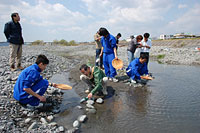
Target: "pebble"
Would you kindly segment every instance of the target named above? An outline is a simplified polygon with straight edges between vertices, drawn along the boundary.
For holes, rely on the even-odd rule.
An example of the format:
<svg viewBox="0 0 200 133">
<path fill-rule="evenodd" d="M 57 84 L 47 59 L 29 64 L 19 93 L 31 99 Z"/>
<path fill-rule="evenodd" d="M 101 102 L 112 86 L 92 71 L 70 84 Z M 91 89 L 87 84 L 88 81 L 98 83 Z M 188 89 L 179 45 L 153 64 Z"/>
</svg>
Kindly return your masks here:
<svg viewBox="0 0 200 133">
<path fill-rule="evenodd" d="M 52 122 L 47 125 L 53 126 L 57 126 L 57 123 L 56 122 Z"/>
<path fill-rule="evenodd" d="M 102 98 L 98 98 L 96 101 L 97 103 L 102 104 L 104 102 Z"/>
<path fill-rule="evenodd" d="M 63 126 L 59 126 L 58 129 L 60 132 L 64 132 L 64 127 Z"/>
<path fill-rule="evenodd" d="M 47 117 L 47 119 L 50 123 L 53 119 L 53 115 L 51 115 Z"/>
<path fill-rule="evenodd" d="M 77 105 L 79 106 L 75 106 L 79 109 L 82 109 L 84 107 Z"/>
<path fill-rule="evenodd" d="M 32 119 L 31 118 L 27 118 L 25 121 L 26 124 L 30 122 Z"/>
<path fill-rule="evenodd" d="M 43 124 L 47 124 L 47 123 L 46 119 L 42 117 L 40 120 L 42 123 Z"/>
<path fill-rule="evenodd" d="M 95 114 L 96 113 L 96 109 L 92 109 L 86 108 L 86 110 L 88 113 Z"/>
<path fill-rule="evenodd" d="M 78 121 L 82 123 L 83 122 L 86 120 L 87 116 L 86 115 L 82 115 L 78 117 Z"/>
<path fill-rule="evenodd" d="M 52 112 L 56 114 L 60 112 L 60 110 L 56 109 L 52 110 Z"/>
<path fill-rule="evenodd" d="M 78 132 L 78 128 L 71 128 L 73 129 L 69 129 L 66 133 L 76 133 L 77 130 Z"/>
<path fill-rule="evenodd" d="M 77 120 L 76 119 L 73 123 L 73 127 L 77 128 L 76 127 L 78 128 L 80 126 L 80 122 Z"/>
<path fill-rule="evenodd" d="M 92 109 L 94 109 L 94 106 L 90 104 L 86 104 L 86 107 Z"/>
<path fill-rule="evenodd" d="M 29 131 L 33 129 L 38 127 L 38 126 L 37 122 L 33 122 L 29 128 L 28 127 L 28 131 Z"/>
<path fill-rule="evenodd" d="M 89 100 L 91 99 L 87 100 L 87 104 L 93 105 L 94 104 L 94 100 Z"/>
</svg>

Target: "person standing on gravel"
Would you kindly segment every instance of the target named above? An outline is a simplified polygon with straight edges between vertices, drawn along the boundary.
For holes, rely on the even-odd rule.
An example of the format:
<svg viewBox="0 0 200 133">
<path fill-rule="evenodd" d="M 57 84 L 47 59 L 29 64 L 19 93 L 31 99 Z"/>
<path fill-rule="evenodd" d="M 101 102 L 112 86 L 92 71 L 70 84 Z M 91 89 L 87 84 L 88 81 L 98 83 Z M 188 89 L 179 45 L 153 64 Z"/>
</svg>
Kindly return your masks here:
<svg viewBox="0 0 200 133">
<path fill-rule="evenodd" d="M 115 37 L 108 32 L 106 28 L 100 28 L 99 30 L 99 34 L 102 36 L 101 41 L 102 47 L 100 56 L 104 55 L 103 56 L 103 62 L 106 76 L 110 79 L 109 80 L 114 82 L 118 82 L 118 78 L 117 80 L 115 77 L 117 74 L 116 70 L 112 65 L 112 60 L 114 59 L 118 59 L 117 55 L 116 46 L 116 41 Z"/>
<path fill-rule="evenodd" d="M 116 50 L 117 50 L 119 46 L 118 47 L 119 41 L 120 36 L 121 38 L 121 33 L 118 33 L 116 37 L 115 36 L 116 42 L 116 46 L 117 44 Z"/>
<path fill-rule="evenodd" d="M 41 72 L 46 69 L 46 68 L 49 63 L 49 61 L 45 55 L 39 55 L 36 60 L 36 63 L 28 67 L 21 72 L 18 78 L 14 87 L 14 92 L 13 96 L 21 105 L 25 106 L 28 104 L 32 106 L 36 106 L 39 105 L 40 102 L 45 102 L 46 100 L 46 99 L 43 95 L 46 91 L 48 86 L 51 85 L 49 86 L 57 87 L 57 84 L 53 83 L 50 83 L 40 75 L 40 71 Z"/>
<path fill-rule="evenodd" d="M 134 55 L 136 48 L 140 47 L 142 45 L 141 42 L 143 38 L 142 35 L 138 35 L 135 39 L 134 36 L 130 36 L 133 38 L 131 38 L 131 42 L 129 44 L 127 49 L 128 61 L 129 65 L 135 58 Z"/>
<path fill-rule="evenodd" d="M 4 33 L 6 37 L 8 43 L 9 41 L 10 45 L 9 43 L 10 51 L 10 57 L 9 62 L 11 71 L 14 71 L 15 69 L 15 58 L 16 60 L 16 64 L 17 68 L 22 70 L 24 68 L 21 66 L 22 50 L 22 44 L 24 44 L 24 41 L 22 35 L 22 30 L 21 26 L 19 22 L 20 21 L 20 17 L 18 13 L 12 13 L 11 16 L 12 20 L 11 21 L 6 23 L 4 29 Z"/>
<path fill-rule="evenodd" d="M 103 56 L 100 56 L 102 45 L 100 41 L 101 40 L 101 36 L 99 35 L 99 31 L 96 31 L 98 32 L 94 35 L 94 39 L 96 44 L 96 63 L 95 61 L 96 65 L 95 63 L 96 66 L 100 66 L 101 69 L 103 69 Z"/>
<path fill-rule="evenodd" d="M 144 35 L 144 39 L 142 41 L 141 54 L 145 54 L 147 57 L 147 64 L 148 66 L 149 59 L 149 55 L 150 49 L 152 45 L 151 40 L 149 38 L 150 34 L 148 33 L 144 33 L 143 37 Z"/>
<path fill-rule="evenodd" d="M 92 98 L 93 95 L 98 92 L 99 94 L 104 93 L 102 94 L 107 95 L 107 87 L 106 85 L 107 81 L 106 76 L 102 70 L 98 67 L 97 66 L 93 67 L 92 67 L 89 65 L 83 64 L 80 68 L 80 72 L 83 74 L 80 76 L 80 80 L 86 83 L 89 87 L 89 89 L 85 91 L 87 92 L 85 93 L 89 93 L 87 97 L 90 98 Z"/>
</svg>

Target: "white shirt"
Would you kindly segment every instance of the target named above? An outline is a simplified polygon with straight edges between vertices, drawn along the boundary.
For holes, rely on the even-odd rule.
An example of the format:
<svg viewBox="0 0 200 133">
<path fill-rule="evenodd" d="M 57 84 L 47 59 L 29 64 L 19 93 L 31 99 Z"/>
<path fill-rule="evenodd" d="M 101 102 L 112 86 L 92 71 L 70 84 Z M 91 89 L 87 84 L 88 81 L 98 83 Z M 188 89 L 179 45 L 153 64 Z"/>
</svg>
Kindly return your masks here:
<svg viewBox="0 0 200 133">
<path fill-rule="evenodd" d="M 152 45 L 151 40 L 149 38 L 147 42 L 144 41 L 144 38 L 142 41 L 142 46 L 147 46 L 151 47 Z M 150 50 L 150 49 L 146 47 L 142 47 L 141 50 L 141 52 L 149 52 Z"/>
</svg>

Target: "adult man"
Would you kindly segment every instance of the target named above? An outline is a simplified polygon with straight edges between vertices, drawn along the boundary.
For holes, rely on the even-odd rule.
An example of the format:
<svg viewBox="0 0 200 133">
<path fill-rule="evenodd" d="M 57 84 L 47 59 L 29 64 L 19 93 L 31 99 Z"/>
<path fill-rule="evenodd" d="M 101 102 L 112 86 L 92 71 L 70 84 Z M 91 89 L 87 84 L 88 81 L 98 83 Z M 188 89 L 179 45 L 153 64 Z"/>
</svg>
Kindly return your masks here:
<svg viewBox="0 0 200 133">
<path fill-rule="evenodd" d="M 134 61 L 134 55 L 136 48 L 137 48 L 141 46 L 141 42 L 143 38 L 142 35 L 138 35 L 135 39 L 132 35 L 131 41 L 128 46 L 127 50 L 128 60 L 129 65 L 133 59 Z"/>
<path fill-rule="evenodd" d="M 80 77 L 80 80 L 84 81 L 89 87 L 89 90 L 86 91 L 89 92 L 88 96 L 86 97 L 91 98 L 95 93 L 99 92 L 99 93 L 103 92 L 104 95 L 107 95 L 107 91 L 106 88 L 107 90 L 106 84 L 107 80 L 105 75 L 103 71 L 99 68 L 97 66 L 93 67 L 92 67 L 89 65 L 83 64 L 80 68 L 80 70 L 82 74 Z"/>
<path fill-rule="evenodd" d="M 131 78 L 131 81 L 132 83 L 141 82 L 141 77 L 139 77 L 143 75 L 143 74 L 147 75 L 148 73 L 147 65 L 146 60 L 147 62 L 147 56 L 145 54 L 141 54 L 140 57 L 141 58 L 136 58 L 131 62 L 126 70 L 127 75 Z"/>
<path fill-rule="evenodd" d="M 100 28 L 99 31 L 101 33 L 98 33 L 102 36 L 101 41 L 102 47 L 100 56 L 102 56 L 103 53 L 103 62 L 106 76 L 108 77 L 110 81 L 117 82 L 118 82 L 118 78 L 117 80 L 115 77 L 117 74 L 115 69 L 112 65 L 112 60 L 114 59 L 118 59 L 116 49 L 116 41 L 115 37 L 108 32 L 106 28 Z"/>
<path fill-rule="evenodd" d="M 117 44 L 116 51 L 118 48 L 119 38 L 121 37 L 121 33 L 118 33 L 116 37 L 115 36 L 116 42 L 116 46 Z"/>
<path fill-rule="evenodd" d="M 28 104 L 32 106 L 36 106 L 39 105 L 39 101 L 44 102 L 46 101 L 46 99 L 43 95 L 47 89 L 48 85 L 56 87 L 57 85 L 58 84 L 50 83 L 40 75 L 40 71 L 41 72 L 46 69 L 46 67 L 49 63 L 49 61 L 45 55 L 39 55 L 36 60 L 36 63 L 23 70 L 20 74 L 18 78 L 14 87 L 14 92 L 13 96 L 19 103 L 23 105 L 27 105 Z"/>
<path fill-rule="evenodd" d="M 102 45 L 100 41 L 101 40 L 101 36 L 99 35 L 99 31 L 96 31 L 98 32 L 94 35 L 94 39 L 96 44 L 96 61 L 95 65 L 98 66 L 100 66 L 101 69 L 103 69 L 103 56 L 99 56 L 101 52 Z"/>
<path fill-rule="evenodd" d="M 144 38 L 142 42 L 141 53 L 141 54 L 145 54 L 147 57 L 147 64 L 148 66 L 149 58 L 149 52 L 152 45 L 151 40 L 149 38 L 150 34 L 148 33 L 144 33 Z"/>
<path fill-rule="evenodd" d="M 6 35 L 7 40 L 10 44 L 9 43 L 10 51 L 10 60 L 9 60 L 11 71 L 14 71 L 15 69 L 15 57 L 16 59 L 16 64 L 17 68 L 21 69 L 22 71 L 23 67 L 21 65 L 22 47 L 22 44 L 24 44 L 24 41 L 22 35 L 22 30 L 21 26 L 19 22 L 20 21 L 20 17 L 19 17 L 18 13 L 12 13 L 11 15 L 12 21 L 9 22 L 5 24 L 4 31 L 5 37 Z"/>
</svg>

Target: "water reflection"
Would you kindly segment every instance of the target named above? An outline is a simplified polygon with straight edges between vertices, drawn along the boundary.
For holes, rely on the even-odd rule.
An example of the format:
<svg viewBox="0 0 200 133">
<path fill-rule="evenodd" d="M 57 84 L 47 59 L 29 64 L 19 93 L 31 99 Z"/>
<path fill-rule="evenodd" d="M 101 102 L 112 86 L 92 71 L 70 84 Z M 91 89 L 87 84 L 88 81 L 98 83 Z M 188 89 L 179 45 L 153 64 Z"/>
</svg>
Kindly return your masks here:
<svg viewBox="0 0 200 133">
<path fill-rule="evenodd" d="M 148 96 L 150 93 L 147 88 L 146 86 L 142 88 L 130 88 L 130 89 L 126 94 L 126 101 L 125 103 L 130 107 L 128 108 L 136 113 L 134 114 L 140 114 L 145 115 L 147 113 L 148 103 L 147 105 L 148 101 Z"/>
</svg>

